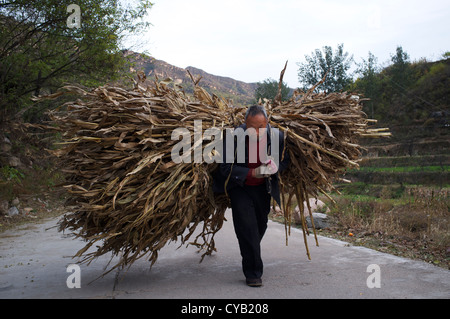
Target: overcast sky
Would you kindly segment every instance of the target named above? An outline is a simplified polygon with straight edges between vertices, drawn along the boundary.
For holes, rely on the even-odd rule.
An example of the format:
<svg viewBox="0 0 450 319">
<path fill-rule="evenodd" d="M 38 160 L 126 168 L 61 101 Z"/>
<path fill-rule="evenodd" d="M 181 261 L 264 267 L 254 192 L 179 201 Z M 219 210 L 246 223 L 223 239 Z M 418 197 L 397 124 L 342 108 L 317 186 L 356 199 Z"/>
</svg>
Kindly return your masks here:
<svg viewBox="0 0 450 319">
<path fill-rule="evenodd" d="M 257 82 L 269 78 L 278 79 L 285 62 L 289 60 L 284 79 L 290 87 L 298 87 L 297 62 L 305 62 L 305 56 L 326 45 L 336 48 L 342 42 L 345 50 L 354 56 L 355 61 L 360 62 L 371 51 L 378 59 L 379 65 L 387 65 L 397 46 L 401 45 L 410 56 L 412 61 L 425 57 L 429 60 L 438 60 L 444 52 L 450 51 L 450 0 L 381 0 L 377 1 L 333 0 L 154 0 L 154 5 L 149 12 L 148 19 L 152 24 L 148 32 L 139 38 L 136 49 L 140 52 L 145 50 L 154 57 L 179 67 L 194 66 L 214 75 L 226 76 L 246 82 Z"/>
</svg>

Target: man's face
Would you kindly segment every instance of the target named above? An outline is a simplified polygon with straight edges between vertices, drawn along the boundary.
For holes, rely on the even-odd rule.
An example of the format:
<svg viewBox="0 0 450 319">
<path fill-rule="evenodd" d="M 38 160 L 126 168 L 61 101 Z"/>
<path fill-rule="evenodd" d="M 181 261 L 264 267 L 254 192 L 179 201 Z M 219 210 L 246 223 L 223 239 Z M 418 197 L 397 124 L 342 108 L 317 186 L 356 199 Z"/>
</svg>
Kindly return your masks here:
<svg viewBox="0 0 450 319">
<path fill-rule="evenodd" d="M 268 122 L 266 118 L 265 118 L 263 114 L 258 114 L 254 116 L 248 116 L 246 122 L 247 129 L 251 128 L 255 129 L 250 131 L 250 132 L 254 131 L 256 134 L 256 139 L 259 140 L 263 137 L 263 135 L 266 131 L 266 129 Z"/>
</svg>

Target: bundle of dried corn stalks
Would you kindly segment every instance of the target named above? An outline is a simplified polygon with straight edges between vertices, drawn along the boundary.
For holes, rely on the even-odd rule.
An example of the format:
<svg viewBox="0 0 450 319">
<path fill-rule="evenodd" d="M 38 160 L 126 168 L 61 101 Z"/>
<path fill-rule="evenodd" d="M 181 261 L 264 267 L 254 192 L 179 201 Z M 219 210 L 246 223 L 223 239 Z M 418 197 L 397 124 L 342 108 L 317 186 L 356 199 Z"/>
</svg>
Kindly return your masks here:
<svg viewBox="0 0 450 319">
<path fill-rule="evenodd" d="M 174 163 L 171 159 L 171 150 L 177 142 L 170 138 L 174 128 L 184 127 L 193 133 L 193 120 L 202 119 L 203 130 L 212 127 L 231 128 L 243 123 L 245 109 L 233 107 L 230 103 L 208 93 L 193 79 L 195 86 L 194 94 L 191 98 L 182 91 L 168 86 L 162 80 L 145 87 L 140 80 L 132 91 L 110 86 L 100 87 L 90 92 L 71 86 L 65 87 L 66 91 L 83 95 L 82 99 L 65 104 L 67 111 L 52 113 L 52 120 L 63 134 L 63 146 L 54 153 L 61 158 L 62 169 L 66 176 L 70 201 L 77 209 L 62 218 L 59 231 L 72 230 L 88 244 L 76 254 L 86 263 L 108 252 L 121 258 L 108 272 L 119 266 L 130 265 L 139 258 L 147 256 L 152 265 L 157 259 L 159 250 L 171 241 L 194 244 L 205 251 L 202 257 L 215 251 L 214 235 L 223 225 L 225 209 L 230 206 L 225 195 L 212 193 L 212 173 L 219 164 L 195 163 Z M 291 164 L 281 177 L 283 204 L 286 220 L 290 220 L 289 203 L 294 195 L 300 203 L 330 189 L 333 179 L 350 166 L 356 166 L 361 151 L 356 138 L 377 132 L 368 130 L 368 121 L 358 100 L 346 93 L 316 94 L 311 90 L 305 94 L 296 93 L 291 100 L 282 103 L 277 100 L 272 104 L 266 102 L 271 125 L 285 132 L 286 151 L 290 152 Z M 192 242 L 188 242 L 199 224 L 203 228 Z M 202 141 L 202 148 L 210 141 Z M 308 230 L 304 224 L 304 237 Z M 98 248 L 89 250 L 95 243 Z M 305 241 L 308 257 L 309 253 L 305 236 Z"/>
<path fill-rule="evenodd" d="M 308 198 L 316 197 L 322 193 L 330 198 L 327 194 L 333 187 L 333 182 L 343 174 L 348 167 L 359 167 L 357 163 L 361 155 L 361 147 L 357 144 L 360 137 L 371 135 L 375 137 L 384 135 L 368 128 L 369 121 L 362 111 L 359 97 L 344 93 L 333 93 L 329 94 L 321 93 L 314 94 L 310 91 L 300 96 L 294 96 L 291 100 L 277 105 L 271 109 L 270 124 L 285 132 L 287 149 L 290 154 L 291 164 L 289 170 L 284 172 L 281 177 L 281 190 L 285 222 L 291 222 L 291 206 L 292 198 L 295 197 L 299 206 L 305 243 L 308 257 L 310 257 L 306 239 L 308 232 L 302 203 L 306 202 L 312 223 L 316 244 L 318 245 L 312 214 Z"/>
</svg>

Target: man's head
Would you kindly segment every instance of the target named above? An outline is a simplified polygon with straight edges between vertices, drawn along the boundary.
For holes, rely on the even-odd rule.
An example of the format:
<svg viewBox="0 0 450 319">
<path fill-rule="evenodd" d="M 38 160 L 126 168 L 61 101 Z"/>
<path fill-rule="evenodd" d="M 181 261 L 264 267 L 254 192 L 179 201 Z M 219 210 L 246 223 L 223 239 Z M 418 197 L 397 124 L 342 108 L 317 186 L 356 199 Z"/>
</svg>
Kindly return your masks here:
<svg viewBox="0 0 450 319">
<path fill-rule="evenodd" d="M 257 139 L 261 139 L 260 133 L 260 129 L 264 129 L 265 130 L 261 130 L 261 132 L 266 132 L 266 128 L 268 123 L 268 119 L 267 114 L 263 106 L 257 105 L 251 105 L 247 110 L 245 117 L 245 122 L 247 129 L 251 128 L 255 130 Z"/>
</svg>

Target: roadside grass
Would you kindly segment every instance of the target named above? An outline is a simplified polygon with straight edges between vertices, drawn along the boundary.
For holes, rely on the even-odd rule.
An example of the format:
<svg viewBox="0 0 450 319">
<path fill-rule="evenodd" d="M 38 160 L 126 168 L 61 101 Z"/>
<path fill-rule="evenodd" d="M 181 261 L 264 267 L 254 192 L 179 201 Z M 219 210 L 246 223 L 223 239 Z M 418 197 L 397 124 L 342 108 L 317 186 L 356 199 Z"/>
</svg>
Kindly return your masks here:
<svg viewBox="0 0 450 319">
<path fill-rule="evenodd" d="M 319 197 L 326 205 L 321 212 L 328 210 L 327 214 L 330 221 L 330 227 L 316 230 L 318 234 L 342 240 L 354 245 L 363 246 L 395 255 L 424 261 L 450 270 L 450 188 L 427 187 L 420 185 L 405 185 L 401 184 L 387 185 L 378 185 L 356 182 L 351 184 L 335 185 L 339 192 L 333 192 L 329 194 L 333 201 L 324 195 Z M 279 215 L 273 214 L 272 219 L 278 222 L 284 223 L 284 219 Z M 301 228 L 301 225 L 291 221 L 291 226 Z M 297 205 L 295 198 L 291 204 L 292 209 Z"/>
<path fill-rule="evenodd" d="M 45 150 L 53 148 L 53 142 L 60 137 L 53 133 L 37 134 L 33 135 L 12 125 L 6 127 L 0 135 L 1 140 L 7 136 L 10 141 L 11 149 L 7 152 L 0 153 L 0 203 L 2 207 L 0 214 L 0 232 L 22 224 L 39 221 L 40 219 L 62 215 L 63 210 L 62 205 L 65 195 L 62 189 L 58 185 L 64 183 L 64 177 L 53 157 Z M 20 159 L 20 165 L 13 167 L 8 164 L 7 160 L 11 155 Z M 19 214 L 11 217 L 4 210 L 6 205 L 6 209 L 14 206 L 19 210 Z"/>
<path fill-rule="evenodd" d="M 328 214 L 332 227 L 318 230 L 319 234 L 349 242 L 354 245 L 365 246 L 380 251 L 409 258 L 422 260 L 450 270 L 450 202 L 449 195 L 450 189 L 418 186 L 390 185 L 365 185 L 360 182 L 355 185 L 346 186 L 339 193 L 330 193 L 335 203 L 324 196 L 320 198 L 330 210 Z"/>
<path fill-rule="evenodd" d="M 0 233 L 11 228 L 31 222 L 37 222 L 43 219 L 62 215 L 64 211 L 63 204 L 65 199 L 62 190 L 56 186 L 63 182 L 64 178 L 59 171 L 49 167 L 35 167 L 28 169 L 19 169 L 21 173 L 14 178 L 8 179 L 0 175 L 0 201 L 5 201 L 9 203 L 16 199 L 20 201 L 18 207 L 20 214 L 15 216 L 0 215 Z M 32 209 L 28 212 L 24 213 L 24 208 Z"/>
</svg>

